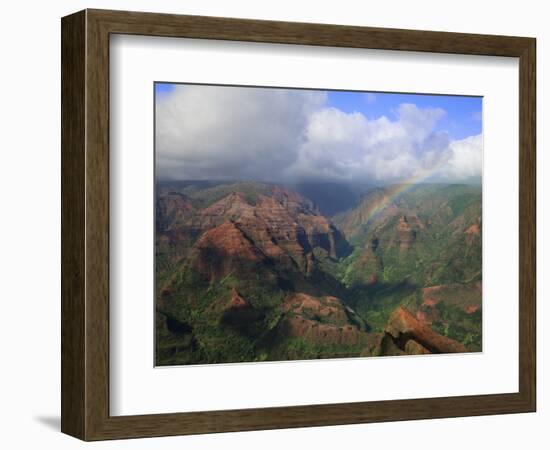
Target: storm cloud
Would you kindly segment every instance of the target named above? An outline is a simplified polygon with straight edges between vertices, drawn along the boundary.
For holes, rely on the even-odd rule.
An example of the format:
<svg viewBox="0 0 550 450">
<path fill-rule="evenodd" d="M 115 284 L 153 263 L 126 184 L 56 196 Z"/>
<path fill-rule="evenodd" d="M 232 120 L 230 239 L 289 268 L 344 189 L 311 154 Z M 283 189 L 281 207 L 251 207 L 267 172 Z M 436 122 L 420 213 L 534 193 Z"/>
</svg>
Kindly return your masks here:
<svg viewBox="0 0 550 450">
<path fill-rule="evenodd" d="M 456 181 L 481 177 L 482 135 L 452 141 L 446 132 L 436 131 L 437 124 L 447 114 L 442 108 L 420 108 L 410 103 L 402 103 L 390 117 L 367 118 L 362 112 L 345 112 L 330 105 L 326 93 L 321 91 L 188 85 L 176 85 L 172 91 L 158 96 L 156 104 L 156 160 L 157 176 L 162 179 L 254 180 L 280 182 L 309 180 L 322 181 L 353 181 L 401 182 L 413 177 L 430 176 L 435 179 Z"/>
</svg>

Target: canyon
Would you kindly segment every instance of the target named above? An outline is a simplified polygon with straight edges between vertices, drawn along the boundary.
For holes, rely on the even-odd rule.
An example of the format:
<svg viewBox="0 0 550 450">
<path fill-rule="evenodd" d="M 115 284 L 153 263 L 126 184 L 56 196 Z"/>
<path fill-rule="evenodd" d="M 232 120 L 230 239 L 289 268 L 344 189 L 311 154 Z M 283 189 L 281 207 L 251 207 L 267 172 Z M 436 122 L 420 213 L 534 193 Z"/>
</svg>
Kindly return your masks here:
<svg viewBox="0 0 550 450">
<path fill-rule="evenodd" d="M 337 203 L 319 207 L 316 202 L 288 186 L 250 182 L 183 182 L 165 182 L 157 187 L 155 235 L 156 287 L 156 365 L 197 364 L 277 360 L 411 355 L 481 351 L 482 282 L 481 277 L 481 191 L 479 187 L 460 185 L 418 185 L 392 196 L 392 187 L 370 187 L 356 198 L 338 202 L 350 209 L 339 211 Z M 322 187 L 316 186 L 313 195 L 322 195 Z"/>
</svg>

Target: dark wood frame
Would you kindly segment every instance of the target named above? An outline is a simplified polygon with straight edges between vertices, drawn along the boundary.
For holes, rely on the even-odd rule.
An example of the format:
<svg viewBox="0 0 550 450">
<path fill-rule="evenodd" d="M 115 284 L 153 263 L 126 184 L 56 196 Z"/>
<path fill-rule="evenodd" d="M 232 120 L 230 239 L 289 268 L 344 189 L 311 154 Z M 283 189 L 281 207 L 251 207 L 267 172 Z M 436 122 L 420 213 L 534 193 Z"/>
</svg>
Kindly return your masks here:
<svg viewBox="0 0 550 450">
<path fill-rule="evenodd" d="M 62 18 L 62 364 L 62 432 L 87 440 L 95 440 L 330 425 L 525 412 L 536 410 L 536 260 L 535 256 L 536 230 L 535 176 L 536 172 L 535 78 L 536 40 L 532 38 L 281 22 L 99 10 L 87 10 Z M 109 35 L 113 33 L 309 45 L 515 57 L 519 58 L 520 92 L 519 112 L 520 124 L 519 154 L 520 164 L 519 350 L 519 392 L 502 394 L 283 407 L 238 410 L 129 416 L 109 416 L 109 77 Z"/>
</svg>

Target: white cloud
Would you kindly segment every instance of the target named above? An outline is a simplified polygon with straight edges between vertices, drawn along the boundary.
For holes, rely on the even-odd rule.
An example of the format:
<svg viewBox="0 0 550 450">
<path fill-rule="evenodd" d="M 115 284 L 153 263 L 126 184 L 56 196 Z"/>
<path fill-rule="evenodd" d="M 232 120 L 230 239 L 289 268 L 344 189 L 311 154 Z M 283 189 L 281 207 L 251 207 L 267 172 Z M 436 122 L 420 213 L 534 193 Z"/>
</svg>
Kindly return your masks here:
<svg viewBox="0 0 550 450">
<path fill-rule="evenodd" d="M 475 136 L 471 136 L 462 140 L 455 141 L 450 144 L 452 155 L 447 163 L 445 175 L 449 178 L 453 179 L 476 178 L 481 176 L 482 166 L 482 134 Z"/>
<path fill-rule="evenodd" d="M 359 112 L 347 113 L 327 105 L 326 94 L 316 91 L 196 86 L 182 85 L 157 101 L 157 129 L 156 142 L 158 175 L 163 178 L 196 179 L 253 179 L 267 181 L 286 181 L 307 179 L 322 180 L 397 182 L 426 175 L 443 180 L 458 180 L 481 176 L 481 135 L 451 142 L 447 133 L 436 131 L 438 121 L 444 117 L 445 111 L 438 108 L 421 109 L 413 104 L 402 104 L 395 112 L 395 119 L 391 120 L 384 116 L 370 120 Z"/>
<path fill-rule="evenodd" d="M 156 135 L 157 169 L 160 177 L 179 178 L 268 178 L 292 164 L 297 156 L 297 150 L 303 142 L 303 133 L 312 112 L 324 103 L 326 96 L 323 92 L 274 89 L 263 89 L 181 85 L 168 95 L 157 100 L 156 117 Z"/>
<path fill-rule="evenodd" d="M 396 112 L 397 120 L 391 121 L 384 116 L 371 121 L 359 112 L 348 114 L 334 108 L 324 108 L 312 113 L 306 132 L 306 142 L 300 147 L 298 160 L 286 173 L 298 178 L 329 178 L 334 180 L 363 181 L 367 180 L 386 181 L 400 181 L 417 175 L 441 164 L 441 159 L 449 157 L 449 140 L 447 134 L 434 132 L 436 122 L 446 114 L 442 109 L 420 109 L 412 104 L 402 104 Z"/>
</svg>

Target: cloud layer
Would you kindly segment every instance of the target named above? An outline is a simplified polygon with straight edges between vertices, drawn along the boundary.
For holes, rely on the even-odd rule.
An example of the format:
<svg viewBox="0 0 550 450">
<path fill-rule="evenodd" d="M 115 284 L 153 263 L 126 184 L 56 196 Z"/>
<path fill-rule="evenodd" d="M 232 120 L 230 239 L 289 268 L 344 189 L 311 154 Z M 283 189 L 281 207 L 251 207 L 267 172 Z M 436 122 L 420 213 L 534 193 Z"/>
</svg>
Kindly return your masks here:
<svg viewBox="0 0 550 450">
<path fill-rule="evenodd" d="M 459 141 L 451 141 L 447 133 L 436 131 L 436 125 L 447 113 L 439 108 L 419 108 L 413 104 L 400 104 L 391 120 L 385 116 L 370 120 L 359 112 L 347 113 L 328 105 L 326 94 L 320 91 L 178 85 L 171 93 L 157 97 L 156 114 L 156 154 L 157 174 L 160 178 L 179 179 L 247 179 L 266 181 L 288 181 L 315 180 L 375 182 L 399 182 L 427 177 L 444 181 L 456 181 L 479 178 L 481 174 L 482 135 L 468 137 Z"/>
</svg>

